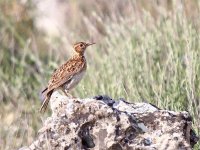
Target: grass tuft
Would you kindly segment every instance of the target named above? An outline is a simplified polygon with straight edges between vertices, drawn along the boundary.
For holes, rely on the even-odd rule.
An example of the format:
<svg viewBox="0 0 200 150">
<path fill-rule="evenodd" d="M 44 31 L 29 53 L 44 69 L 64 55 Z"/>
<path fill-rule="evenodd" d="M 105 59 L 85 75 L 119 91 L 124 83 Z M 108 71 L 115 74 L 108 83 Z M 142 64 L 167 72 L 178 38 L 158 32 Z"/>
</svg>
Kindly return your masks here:
<svg viewBox="0 0 200 150">
<path fill-rule="evenodd" d="M 55 36 L 51 37 L 43 31 L 39 30 L 36 26 L 37 17 L 43 14 L 32 13 L 37 10 L 36 4 L 28 2 L 24 3 L 15 0 L 13 1 L 0 2 L 0 7 L 2 11 L 0 15 L 0 88 L 0 148 L 5 150 L 18 148 L 22 146 L 30 144 L 37 135 L 37 130 L 41 127 L 42 121 L 48 114 L 42 115 L 37 112 L 40 106 L 39 93 L 46 85 L 51 74 L 56 67 L 70 57 L 72 49 L 71 42 L 94 40 L 97 44 L 87 50 L 88 69 L 85 77 L 81 82 L 71 93 L 78 97 L 90 97 L 101 94 L 106 94 L 117 99 L 123 97 L 130 101 L 135 102 L 146 101 L 154 104 L 161 108 L 177 111 L 188 111 L 193 117 L 194 128 L 199 136 L 200 130 L 200 106 L 199 102 L 200 96 L 200 42 L 199 31 L 200 27 L 199 16 L 199 10 L 200 2 L 195 0 L 187 1 L 152 1 L 147 4 L 145 1 L 123 1 L 119 0 L 115 1 L 74 1 L 62 2 L 68 7 L 66 15 L 63 22 L 65 26 L 61 32 Z M 199 145 L 196 145 L 196 149 L 199 149 Z M 58 23 L 62 24 L 62 20 Z"/>
</svg>

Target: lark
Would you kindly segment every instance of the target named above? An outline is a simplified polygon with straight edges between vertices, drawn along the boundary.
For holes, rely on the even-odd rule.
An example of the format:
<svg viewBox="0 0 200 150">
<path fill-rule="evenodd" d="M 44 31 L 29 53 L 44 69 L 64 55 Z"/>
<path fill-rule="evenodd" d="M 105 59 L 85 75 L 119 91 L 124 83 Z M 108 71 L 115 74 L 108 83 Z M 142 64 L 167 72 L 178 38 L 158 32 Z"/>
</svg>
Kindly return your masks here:
<svg viewBox="0 0 200 150">
<path fill-rule="evenodd" d="M 40 112 L 45 112 L 52 94 L 55 90 L 62 90 L 66 95 L 71 97 L 69 93 L 69 91 L 75 87 L 80 81 L 84 75 L 86 71 L 87 66 L 86 59 L 84 55 L 86 48 L 91 45 L 96 44 L 94 43 L 79 42 L 75 44 L 74 45 L 75 54 L 67 61 L 63 64 L 57 69 L 55 70 L 50 79 L 48 83 L 48 85 L 42 92 L 45 98 L 42 105 L 40 109 Z"/>
</svg>

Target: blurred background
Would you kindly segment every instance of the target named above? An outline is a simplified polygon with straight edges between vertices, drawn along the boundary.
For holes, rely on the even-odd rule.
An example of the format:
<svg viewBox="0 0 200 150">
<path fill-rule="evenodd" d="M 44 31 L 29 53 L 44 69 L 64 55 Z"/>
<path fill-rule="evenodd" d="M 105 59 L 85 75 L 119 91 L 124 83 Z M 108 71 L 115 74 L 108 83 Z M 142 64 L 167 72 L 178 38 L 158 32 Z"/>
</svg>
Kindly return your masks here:
<svg viewBox="0 0 200 150">
<path fill-rule="evenodd" d="M 117 99 L 122 97 L 132 102 L 150 102 L 161 108 L 177 111 L 189 111 L 193 118 L 193 127 L 199 136 L 200 129 L 200 37 L 200 1 L 196 0 L 122 0 L 89 0 L 85 1 L 71 0 L 0 0 L 0 149 L 5 150 L 15 149 L 30 144 L 37 135 L 38 129 L 42 126 L 42 122 L 50 113 L 50 111 L 41 115 L 38 111 L 41 104 L 39 97 L 40 91 L 45 87 L 53 70 L 68 59 L 73 53 L 72 44 L 79 41 L 95 41 L 97 44 L 88 48 L 86 55 L 88 62 L 88 69 L 85 77 L 80 83 L 72 92 L 74 96 L 83 98 L 90 97 L 101 94 L 105 94 Z M 199 149 L 199 145 L 196 145 L 196 149 Z"/>
</svg>

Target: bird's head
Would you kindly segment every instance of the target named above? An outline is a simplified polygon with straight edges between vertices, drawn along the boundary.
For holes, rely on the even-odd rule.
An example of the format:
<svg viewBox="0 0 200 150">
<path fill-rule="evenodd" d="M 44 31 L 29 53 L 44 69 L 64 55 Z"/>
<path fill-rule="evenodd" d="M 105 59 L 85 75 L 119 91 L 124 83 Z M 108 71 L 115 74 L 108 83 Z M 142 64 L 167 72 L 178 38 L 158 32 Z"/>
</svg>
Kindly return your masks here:
<svg viewBox="0 0 200 150">
<path fill-rule="evenodd" d="M 80 54 L 84 54 L 85 51 L 88 46 L 95 44 L 96 43 L 91 43 L 81 42 L 77 42 L 79 43 L 75 43 L 73 47 L 74 47 L 75 51 Z"/>
</svg>

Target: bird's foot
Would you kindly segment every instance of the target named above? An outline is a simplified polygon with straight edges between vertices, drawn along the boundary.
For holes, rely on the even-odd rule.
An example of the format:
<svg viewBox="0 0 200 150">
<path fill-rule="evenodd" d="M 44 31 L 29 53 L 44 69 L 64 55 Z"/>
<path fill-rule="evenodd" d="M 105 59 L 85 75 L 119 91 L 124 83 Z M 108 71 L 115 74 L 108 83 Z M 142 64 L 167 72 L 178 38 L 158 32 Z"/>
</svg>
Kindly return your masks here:
<svg viewBox="0 0 200 150">
<path fill-rule="evenodd" d="M 71 98 L 75 98 L 75 97 L 71 95 L 68 91 L 69 90 L 63 90 L 63 92 L 67 97 Z"/>
</svg>

